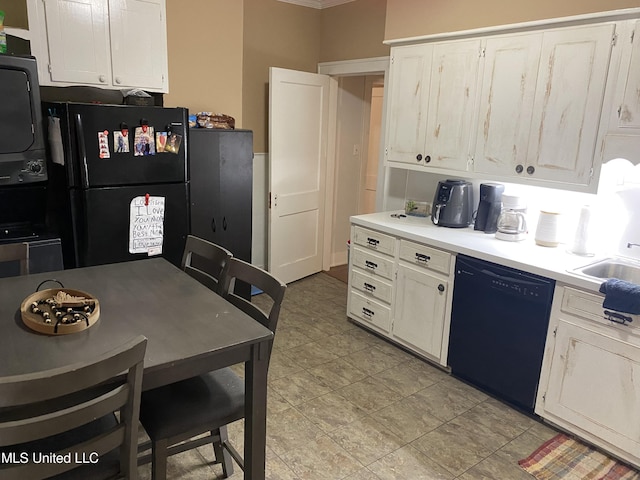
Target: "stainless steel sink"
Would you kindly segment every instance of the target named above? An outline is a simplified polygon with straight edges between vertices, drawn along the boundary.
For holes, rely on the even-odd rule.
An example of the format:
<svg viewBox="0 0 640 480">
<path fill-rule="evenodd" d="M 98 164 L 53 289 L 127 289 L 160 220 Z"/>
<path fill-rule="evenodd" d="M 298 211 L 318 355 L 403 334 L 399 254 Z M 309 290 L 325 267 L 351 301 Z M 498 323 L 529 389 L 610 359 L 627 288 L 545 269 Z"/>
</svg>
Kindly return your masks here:
<svg viewBox="0 0 640 480">
<path fill-rule="evenodd" d="M 628 281 L 636 284 L 640 284 L 640 262 L 619 258 L 609 258 L 578 268 L 574 269 L 573 272 L 579 274 L 595 278 L 602 279 L 616 278 L 622 280 Z"/>
</svg>

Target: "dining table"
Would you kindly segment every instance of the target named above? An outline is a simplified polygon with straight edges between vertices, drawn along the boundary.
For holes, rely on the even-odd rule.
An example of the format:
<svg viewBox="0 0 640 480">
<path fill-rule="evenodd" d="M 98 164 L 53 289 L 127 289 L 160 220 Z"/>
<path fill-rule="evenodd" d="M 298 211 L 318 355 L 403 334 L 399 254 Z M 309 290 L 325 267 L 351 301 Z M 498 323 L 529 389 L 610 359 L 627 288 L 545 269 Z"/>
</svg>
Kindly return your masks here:
<svg viewBox="0 0 640 480">
<path fill-rule="evenodd" d="M 245 406 L 244 479 L 263 480 L 265 476 L 267 375 L 269 353 L 273 340 L 273 332 L 163 258 L 152 257 L 147 259 L 0 279 L 0 377 L 34 373 L 89 360 L 107 352 L 141 334 L 147 338 L 147 347 L 144 361 L 143 390 L 151 389 L 221 368 L 241 363 L 245 363 Z M 38 290 L 61 287 L 87 292 L 98 300 L 100 309 L 98 321 L 80 332 L 61 335 L 39 333 L 27 327 L 23 321 L 20 309 L 22 301 Z"/>
</svg>

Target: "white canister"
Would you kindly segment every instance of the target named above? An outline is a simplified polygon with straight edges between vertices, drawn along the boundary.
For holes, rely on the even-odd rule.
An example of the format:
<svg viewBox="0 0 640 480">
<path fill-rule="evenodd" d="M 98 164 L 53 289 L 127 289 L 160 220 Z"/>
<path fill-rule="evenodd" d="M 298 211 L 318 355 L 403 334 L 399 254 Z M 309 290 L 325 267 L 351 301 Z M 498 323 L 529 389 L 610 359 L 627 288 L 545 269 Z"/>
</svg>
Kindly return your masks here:
<svg viewBox="0 0 640 480">
<path fill-rule="evenodd" d="M 558 212 L 547 211 L 541 210 L 538 220 L 535 236 L 535 241 L 537 245 L 548 247 L 557 247 L 560 242 L 560 224 L 561 214 Z"/>
</svg>

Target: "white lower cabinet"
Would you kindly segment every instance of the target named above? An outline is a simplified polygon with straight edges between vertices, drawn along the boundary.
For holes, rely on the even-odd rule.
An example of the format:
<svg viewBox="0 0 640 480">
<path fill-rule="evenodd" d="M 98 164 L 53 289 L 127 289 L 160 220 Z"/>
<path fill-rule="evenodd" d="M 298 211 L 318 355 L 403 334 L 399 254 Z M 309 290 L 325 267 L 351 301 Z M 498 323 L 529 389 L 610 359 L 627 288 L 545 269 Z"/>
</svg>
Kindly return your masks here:
<svg viewBox="0 0 640 480">
<path fill-rule="evenodd" d="M 640 408 L 640 316 L 629 316 L 633 321 L 624 325 L 613 322 L 607 318 L 621 319 L 602 307 L 603 296 L 581 291 L 567 286 L 557 286 L 556 289 L 535 412 L 552 423 L 575 434 L 636 466 L 640 466 L 640 424 L 638 417 Z"/>
<path fill-rule="evenodd" d="M 446 303 L 446 296 L 449 289 L 447 281 L 437 276 L 410 266 L 399 264 L 396 286 L 396 300 L 392 330 L 393 337 L 403 343 L 411 346 L 439 361 L 441 357 Z"/>
<path fill-rule="evenodd" d="M 351 247 L 348 304 L 348 314 L 351 319 L 430 360 L 446 366 L 446 361 L 452 293 L 454 256 L 450 253 L 421 244 L 353 225 L 352 230 L 353 247 Z"/>
</svg>

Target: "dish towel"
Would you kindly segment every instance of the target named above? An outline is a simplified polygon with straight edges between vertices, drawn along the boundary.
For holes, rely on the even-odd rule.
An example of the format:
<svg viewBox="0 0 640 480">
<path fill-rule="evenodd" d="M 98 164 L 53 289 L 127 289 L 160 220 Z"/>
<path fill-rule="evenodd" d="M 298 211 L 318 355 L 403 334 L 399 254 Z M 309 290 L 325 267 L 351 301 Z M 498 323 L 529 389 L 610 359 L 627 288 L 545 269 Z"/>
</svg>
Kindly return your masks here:
<svg viewBox="0 0 640 480">
<path fill-rule="evenodd" d="M 636 314 L 640 314 L 640 285 L 613 278 L 607 280 L 600 285 L 599 292 L 605 294 L 603 307 L 625 313 Z"/>
</svg>

